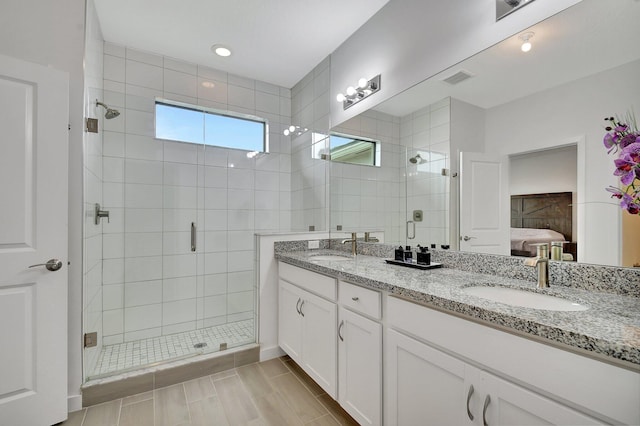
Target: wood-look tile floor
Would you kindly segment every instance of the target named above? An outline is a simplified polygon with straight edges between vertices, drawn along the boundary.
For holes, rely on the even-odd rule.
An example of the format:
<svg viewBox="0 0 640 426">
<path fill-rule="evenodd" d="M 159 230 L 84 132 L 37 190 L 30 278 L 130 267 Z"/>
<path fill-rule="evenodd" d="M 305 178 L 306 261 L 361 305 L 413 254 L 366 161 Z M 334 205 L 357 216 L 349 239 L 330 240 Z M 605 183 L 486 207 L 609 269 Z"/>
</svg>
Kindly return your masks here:
<svg viewBox="0 0 640 426">
<path fill-rule="evenodd" d="M 149 426 L 248 425 L 255 426 L 272 425 L 276 426 L 293 425 L 358 425 L 349 415 L 287 356 L 259 363 L 252 364 L 152 391 L 92 406 L 70 414 L 68 420 L 60 424 L 66 426 Z"/>
</svg>

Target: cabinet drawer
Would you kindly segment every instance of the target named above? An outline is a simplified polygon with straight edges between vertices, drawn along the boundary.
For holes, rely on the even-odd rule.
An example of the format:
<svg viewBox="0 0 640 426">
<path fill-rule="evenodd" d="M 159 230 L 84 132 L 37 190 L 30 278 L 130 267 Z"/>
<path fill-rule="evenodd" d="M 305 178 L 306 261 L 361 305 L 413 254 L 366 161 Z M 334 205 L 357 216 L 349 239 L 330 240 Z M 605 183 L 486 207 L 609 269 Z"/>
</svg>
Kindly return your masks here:
<svg viewBox="0 0 640 426">
<path fill-rule="evenodd" d="M 377 291 L 351 284 L 343 281 L 339 281 L 339 302 L 340 304 L 353 310 L 376 319 L 381 319 L 381 293 Z"/>
<path fill-rule="evenodd" d="M 279 262 L 279 274 L 280 278 L 318 295 L 326 298 L 332 301 L 335 301 L 337 297 L 337 292 L 336 279 L 300 268 L 283 262 Z"/>
</svg>

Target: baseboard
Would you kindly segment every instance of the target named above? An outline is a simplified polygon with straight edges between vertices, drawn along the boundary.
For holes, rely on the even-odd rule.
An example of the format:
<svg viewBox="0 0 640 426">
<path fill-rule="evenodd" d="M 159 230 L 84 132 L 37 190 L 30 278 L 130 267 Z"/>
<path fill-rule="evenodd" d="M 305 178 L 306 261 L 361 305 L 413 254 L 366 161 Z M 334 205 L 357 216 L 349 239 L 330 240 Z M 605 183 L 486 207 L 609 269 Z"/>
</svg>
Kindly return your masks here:
<svg viewBox="0 0 640 426">
<path fill-rule="evenodd" d="M 82 395 L 72 395 L 68 396 L 68 412 L 70 413 L 76 411 L 78 411 L 82 409 Z"/>
<path fill-rule="evenodd" d="M 260 356 L 260 361 L 266 361 L 270 359 L 277 358 L 286 355 L 286 353 L 278 346 L 274 346 L 267 348 L 263 348 L 261 345 Z"/>
</svg>

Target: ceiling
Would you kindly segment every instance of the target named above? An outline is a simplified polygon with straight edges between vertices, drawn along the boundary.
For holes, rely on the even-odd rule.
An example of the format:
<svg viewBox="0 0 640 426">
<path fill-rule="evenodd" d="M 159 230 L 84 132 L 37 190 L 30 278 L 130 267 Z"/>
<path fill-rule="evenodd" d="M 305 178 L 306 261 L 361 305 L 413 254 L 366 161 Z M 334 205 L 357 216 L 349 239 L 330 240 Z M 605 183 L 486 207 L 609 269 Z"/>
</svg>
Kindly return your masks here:
<svg viewBox="0 0 640 426">
<path fill-rule="evenodd" d="M 640 0 L 616 0 L 614 8 L 609 1 L 597 0 L 584 0 L 574 6 L 440 73 L 375 107 L 379 111 L 401 117 L 449 96 L 483 108 L 490 108 L 584 77 L 631 62 L 640 58 L 639 38 Z M 518 35 L 530 30 L 536 34 L 531 39 L 533 47 L 529 53 L 520 52 L 521 41 Z M 442 81 L 462 70 L 472 73 L 473 77 L 453 86 Z M 526 13 L 526 8 L 514 13 Z"/>
<path fill-rule="evenodd" d="M 94 0 L 105 41 L 171 57 L 288 88 L 292 87 L 355 32 L 363 24 L 390 0 L 236 0 Z M 213 44 L 223 44 L 231 48 L 233 53 L 230 57 L 220 58 L 209 50 Z"/>
</svg>

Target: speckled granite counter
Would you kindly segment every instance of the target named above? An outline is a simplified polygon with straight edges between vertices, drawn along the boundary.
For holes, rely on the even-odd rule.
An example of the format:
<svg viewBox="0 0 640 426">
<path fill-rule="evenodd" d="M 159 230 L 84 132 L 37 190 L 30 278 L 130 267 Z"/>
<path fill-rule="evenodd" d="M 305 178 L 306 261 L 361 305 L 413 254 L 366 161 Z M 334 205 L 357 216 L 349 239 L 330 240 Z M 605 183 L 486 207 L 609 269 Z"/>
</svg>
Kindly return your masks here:
<svg viewBox="0 0 640 426">
<path fill-rule="evenodd" d="M 473 319 L 484 321 L 522 333 L 582 350 L 615 363 L 621 361 L 628 367 L 640 369 L 640 298 L 617 294 L 598 292 L 558 285 L 543 290 L 537 289 L 534 282 L 486 274 L 482 274 L 447 268 L 434 269 L 425 271 L 387 264 L 382 257 L 358 255 L 355 260 L 337 261 L 313 260 L 314 256 L 321 254 L 344 254 L 344 252 L 322 250 L 312 251 L 277 252 L 276 258 L 284 262 L 370 288 L 378 289 L 413 301 L 460 314 Z M 476 285 L 501 286 L 523 289 L 564 298 L 590 307 L 587 311 L 565 312 L 516 307 L 469 295 L 462 289 Z"/>
</svg>

